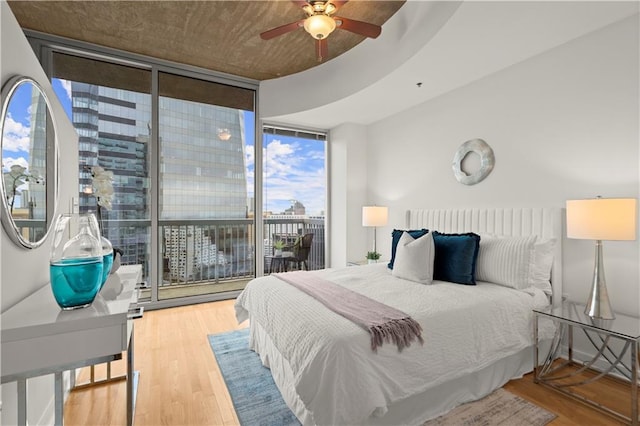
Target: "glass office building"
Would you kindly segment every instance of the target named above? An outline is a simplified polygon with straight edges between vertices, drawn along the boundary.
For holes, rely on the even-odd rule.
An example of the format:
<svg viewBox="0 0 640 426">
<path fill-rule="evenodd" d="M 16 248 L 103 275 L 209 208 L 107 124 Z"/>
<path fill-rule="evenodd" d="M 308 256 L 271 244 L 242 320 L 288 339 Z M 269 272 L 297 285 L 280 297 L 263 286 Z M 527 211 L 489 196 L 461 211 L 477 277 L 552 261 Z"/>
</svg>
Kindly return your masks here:
<svg viewBox="0 0 640 426">
<path fill-rule="evenodd" d="M 126 264 L 133 263 L 142 263 L 147 271 L 149 260 L 149 248 L 150 238 L 148 222 L 149 216 L 149 152 L 151 105 L 151 98 L 148 94 L 78 82 L 71 82 L 72 121 L 79 136 L 79 209 L 81 213 L 97 211 L 97 201 L 92 192 L 91 167 L 98 165 L 114 174 L 114 196 L 111 210 L 101 209 L 101 224 L 104 236 L 123 251 L 122 262 Z"/>
<path fill-rule="evenodd" d="M 115 246 L 123 250 L 123 263 L 141 263 L 148 268 L 150 252 L 150 194 L 149 189 L 151 124 L 151 98 L 149 94 L 77 82 L 71 82 L 72 121 L 79 135 L 80 212 L 97 211 L 97 202 L 91 191 L 91 167 L 98 165 L 114 174 L 114 194 L 112 211 L 101 210 L 103 233 Z M 161 96 L 159 102 L 159 220 L 172 221 L 247 218 L 247 193 L 242 110 Z M 191 230 L 182 223 L 177 226 L 164 226 L 161 231 L 163 257 L 166 280 L 192 280 L 202 265 L 227 265 L 229 260 L 206 229 Z M 200 280 L 212 277 L 200 276 Z"/>
<path fill-rule="evenodd" d="M 197 102 L 161 96 L 159 102 L 161 185 L 160 218 L 165 220 L 178 219 L 226 219 L 247 217 L 247 191 L 244 149 L 244 136 L 241 117 L 242 111 L 234 109 Z"/>
</svg>

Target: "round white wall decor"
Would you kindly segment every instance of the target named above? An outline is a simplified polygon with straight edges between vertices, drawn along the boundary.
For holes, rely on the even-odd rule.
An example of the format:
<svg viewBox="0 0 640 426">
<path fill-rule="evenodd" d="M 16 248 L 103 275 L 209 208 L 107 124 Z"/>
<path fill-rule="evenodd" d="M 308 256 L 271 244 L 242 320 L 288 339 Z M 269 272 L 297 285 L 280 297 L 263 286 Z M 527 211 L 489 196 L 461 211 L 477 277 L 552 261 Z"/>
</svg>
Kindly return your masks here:
<svg viewBox="0 0 640 426">
<path fill-rule="evenodd" d="M 473 185 L 480 182 L 488 176 L 494 167 L 495 157 L 492 149 L 483 139 L 473 139 L 466 142 L 459 147 L 454 156 L 452 166 L 454 174 L 458 182 L 467 185 Z M 468 176 L 462 169 L 462 162 L 469 152 L 476 153 L 480 158 L 480 168 L 475 172 Z"/>
</svg>

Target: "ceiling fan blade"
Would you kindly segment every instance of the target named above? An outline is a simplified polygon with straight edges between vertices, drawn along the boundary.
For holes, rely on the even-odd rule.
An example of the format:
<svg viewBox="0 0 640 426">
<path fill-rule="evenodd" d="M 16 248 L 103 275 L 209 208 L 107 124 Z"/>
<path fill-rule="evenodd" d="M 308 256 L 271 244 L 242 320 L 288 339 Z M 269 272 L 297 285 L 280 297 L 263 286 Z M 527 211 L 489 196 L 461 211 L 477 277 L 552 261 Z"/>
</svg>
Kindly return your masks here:
<svg viewBox="0 0 640 426">
<path fill-rule="evenodd" d="M 320 39 L 316 41 L 316 50 L 317 62 L 321 62 L 328 57 L 328 48 L 327 39 Z"/>
<path fill-rule="evenodd" d="M 268 40 L 273 38 L 295 30 L 303 26 L 304 20 L 301 20 L 294 22 L 277 27 L 266 31 L 260 34 L 260 37 L 265 40 Z"/>
<path fill-rule="evenodd" d="M 380 35 L 381 31 L 381 27 L 377 25 L 360 21 L 350 19 L 336 16 L 334 18 L 338 27 L 345 30 L 361 35 L 372 38 L 376 38 Z"/>
</svg>

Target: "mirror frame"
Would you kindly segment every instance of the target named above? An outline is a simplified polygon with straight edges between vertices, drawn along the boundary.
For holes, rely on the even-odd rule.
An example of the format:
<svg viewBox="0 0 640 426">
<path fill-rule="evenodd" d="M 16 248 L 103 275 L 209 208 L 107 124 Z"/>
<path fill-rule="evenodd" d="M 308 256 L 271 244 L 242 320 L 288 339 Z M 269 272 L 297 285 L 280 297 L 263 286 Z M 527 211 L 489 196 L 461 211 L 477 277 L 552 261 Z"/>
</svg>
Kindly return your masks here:
<svg viewBox="0 0 640 426">
<path fill-rule="evenodd" d="M 30 77 L 17 75 L 10 78 L 1 89 L 2 107 L 0 118 L 0 158 L 2 158 L 2 141 L 8 109 L 12 96 L 21 84 L 29 83 L 36 87 L 44 99 L 47 109 L 47 127 L 51 123 L 53 134 L 51 142 L 47 137 L 47 148 L 46 152 L 47 166 L 45 171 L 46 181 L 46 231 L 39 241 L 29 241 L 22 236 L 11 214 L 7 199 L 4 178 L 0 179 L 0 190 L 2 194 L 2 210 L 1 221 L 7 234 L 13 242 L 23 248 L 30 249 L 36 248 L 43 244 L 46 240 L 52 228 L 57 208 L 58 200 L 59 180 L 58 165 L 59 161 L 58 132 L 50 101 L 43 88 L 36 80 Z"/>
</svg>

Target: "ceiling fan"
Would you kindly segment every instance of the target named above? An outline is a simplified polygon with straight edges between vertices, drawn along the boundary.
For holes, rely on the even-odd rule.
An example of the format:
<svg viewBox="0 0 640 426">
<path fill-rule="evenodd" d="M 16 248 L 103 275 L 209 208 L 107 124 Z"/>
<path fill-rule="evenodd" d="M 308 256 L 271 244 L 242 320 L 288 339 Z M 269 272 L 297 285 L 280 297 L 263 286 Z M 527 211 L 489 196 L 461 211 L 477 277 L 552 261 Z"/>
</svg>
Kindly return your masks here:
<svg viewBox="0 0 640 426">
<path fill-rule="evenodd" d="M 377 25 L 332 15 L 343 5 L 349 0 L 311 0 L 307 1 L 303 0 L 291 0 L 292 2 L 301 7 L 308 17 L 303 19 L 271 29 L 260 34 L 261 39 L 268 40 L 303 27 L 312 37 L 316 39 L 316 55 L 319 62 L 323 61 L 328 55 L 327 36 L 337 28 L 343 29 L 370 38 L 377 38 L 381 32 L 381 27 Z"/>
</svg>

